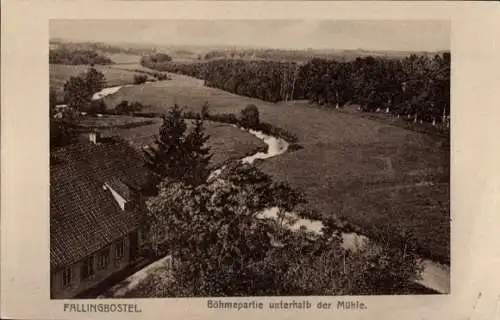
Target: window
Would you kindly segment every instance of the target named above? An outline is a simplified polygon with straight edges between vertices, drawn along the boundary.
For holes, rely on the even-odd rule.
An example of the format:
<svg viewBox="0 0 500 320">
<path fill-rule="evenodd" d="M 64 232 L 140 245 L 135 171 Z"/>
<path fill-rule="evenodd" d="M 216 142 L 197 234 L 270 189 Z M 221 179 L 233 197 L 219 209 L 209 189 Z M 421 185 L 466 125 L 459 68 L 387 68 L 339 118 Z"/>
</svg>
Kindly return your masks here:
<svg viewBox="0 0 500 320">
<path fill-rule="evenodd" d="M 72 272 L 71 268 L 66 268 L 62 270 L 61 275 L 61 287 L 64 288 L 68 287 L 71 283 L 72 279 Z"/>
<path fill-rule="evenodd" d="M 91 256 L 83 261 L 81 272 L 82 279 L 86 279 L 93 275 L 95 273 L 94 262 L 94 256 Z"/>
<path fill-rule="evenodd" d="M 125 253 L 125 239 L 124 239 L 120 241 L 116 244 L 116 259 L 120 259 L 124 257 Z"/>
<path fill-rule="evenodd" d="M 109 248 L 106 248 L 97 255 L 97 268 L 100 269 L 106 269 L 109 264 L 109 258 L 110 260 L 109 253 Z"/>
</svg>

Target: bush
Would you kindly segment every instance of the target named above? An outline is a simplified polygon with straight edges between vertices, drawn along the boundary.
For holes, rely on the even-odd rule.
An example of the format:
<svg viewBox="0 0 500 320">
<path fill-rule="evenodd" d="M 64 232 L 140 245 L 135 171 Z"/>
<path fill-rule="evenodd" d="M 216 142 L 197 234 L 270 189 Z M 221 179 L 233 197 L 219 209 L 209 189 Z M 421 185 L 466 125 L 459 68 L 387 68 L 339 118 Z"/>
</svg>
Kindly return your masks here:
<svg viewBox="0 0 500 320">
<path fill-rule="evenodd" d="M 208 115 L 210 116 L 205 119 L 209 120 L 226 123 L 232 124 L 236 124 L 238 123 L 238 119 L 237 118 L 234 114 L 228 113 L 223 113 L 225 114 Z"/>
<path fill-rule="evenodd" d="M 184 111 L 183 117 L 186 119 L 195 119 L 200 120 L 201 118 L 200 114 L 192 111 L 186 111 L 185 113 Z"/>
<path fill-rule="evenodd" d="M 205 102 L 202 107 L 201 112 L 201 117 L 204 118 L 208 118 L 210 117 L 209 106 L 208 102 L 205 101 Z"/>
<path fill-rule="evenodd" d="M 134 84 L 141 84 L 145 83 L 148 79 L 147 75 L 143 75 L 138 74 L 134 75 Z"/>
<path fill-rule="evenodd" d="M 106 105 L 103 100 L 99 99 L 100 100 L 92 100 L 89 105 L 87 110 L 85 111 L 89 114 L 93 115 L 98 114 L 102 114 L 106 112 Z"/>
<path fill-rule="evenodd" d="M 288 142 L 293 143 L 297 143 L 298 139 L 295 135 L 281 128 L 273 126 L 272 124 L 265 122 L 261 122 L 255 129 L 259 130 L 266 134 L 282 138 Z"/>
<path fill-rule="evenodd" d="M 141 111 L 145 106 L 138 102 L 133 102 L 129 104 L 130 103 L 126 100 L 122 100 L 115 108 L 115 113 L 118 114 L 131 114 L 135 112 Z"/>
<path fill-rule="evenodd" d="M 249 104 L 251 105 L 248 105 L 241 111 L 239 119 L 239 123 L 242 127 L 247 128 L 257 129 L 258 126 L 260 122 L 259 117 L 259 112 L 258 107 L 253 104 Z"/>
<path fill-rule="evenodd" d="M 171 78 L 167 75 L 169 74 L 163 73 L 155 73 L 154 76 L 157 80 L 161 81 L 166 80 L 171 80 Z"/>
</svg>

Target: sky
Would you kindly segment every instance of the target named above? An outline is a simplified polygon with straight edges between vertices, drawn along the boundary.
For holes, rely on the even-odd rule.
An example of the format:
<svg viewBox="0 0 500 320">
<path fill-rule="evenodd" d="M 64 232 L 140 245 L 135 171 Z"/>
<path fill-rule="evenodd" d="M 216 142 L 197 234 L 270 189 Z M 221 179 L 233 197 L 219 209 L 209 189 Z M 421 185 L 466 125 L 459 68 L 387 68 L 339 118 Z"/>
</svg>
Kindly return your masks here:
<svg viewBox="0 0 500 320">
<path fill-rule="evenodd" d="M 113 43 L 138 43 L 162 45 L 238 46 L 262 47 L 291 49 L 303 49 L 307 48 L 322 49 L 353 49 L 376 50 L 425 51 L 450 50 L 450 25 L 448 21 L 393 21 L 383 20 L 379 21 L 329 20 L 183 20 L 51 20 L 50 25 L 50 37 L 74 41 L 87 41 Z"/>
</svg>

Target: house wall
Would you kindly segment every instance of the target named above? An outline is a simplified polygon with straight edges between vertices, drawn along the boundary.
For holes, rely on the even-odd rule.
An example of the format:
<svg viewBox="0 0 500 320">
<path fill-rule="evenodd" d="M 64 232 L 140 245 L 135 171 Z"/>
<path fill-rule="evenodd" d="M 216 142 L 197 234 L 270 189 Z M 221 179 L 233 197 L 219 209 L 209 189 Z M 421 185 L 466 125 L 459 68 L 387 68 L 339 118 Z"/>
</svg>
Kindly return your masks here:
<svg viewBox="0 0 500 320">
<path fill-rule="evenodd" d="M 81 279 L 81 270 L 84 260 L 78 262 L 70 266 L 72 273 L 72 277 L 70 285 L 64 288 L 62 286 L 62 275 L 63 269 L 59 269 L 54 271 L 51 270 L 51 299 L 65 299 L 72 298 L 76 295 L 97 285 L 115 273 L 123 269 L 131 264 L 129 253 L 130 235 L 125 237 L 124 256 L 118 260 L 116 256 L 116 248 L 119 241 L 115 242 L 109 246 L 110 250 L 109 255 L 110 256 L 107 268 L 103 269 L 97 269 L 97 257 L 99 252 L 94 253 L 94 267 L 95 273 L 86 279 Z"/>
</svg>

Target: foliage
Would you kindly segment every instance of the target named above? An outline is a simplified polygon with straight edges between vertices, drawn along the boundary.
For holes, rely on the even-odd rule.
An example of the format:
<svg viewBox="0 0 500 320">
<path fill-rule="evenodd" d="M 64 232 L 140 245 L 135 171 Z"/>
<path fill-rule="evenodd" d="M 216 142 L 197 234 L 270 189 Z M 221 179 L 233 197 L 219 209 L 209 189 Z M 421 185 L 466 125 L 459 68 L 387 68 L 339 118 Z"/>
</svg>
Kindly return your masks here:
<svg viewBox="0 0 500 320">
<path fill-rule="evenodd" d="M 50 131 L 50 147 L 51 149 L 67 145 L 76 141 L 77 135 L 75 128 L 79 121 L 79 115 L 75 110 L 65 106 L 57 107 L 57 98 L 55 92 L 51 89 L 49 92 L 49 105 L 50 113 L 49 111 Z"/>
<path fill-rule="evenodd" d="M 259 117 L 259 112 L 258 107 L 253 104 L 249 104 L 251 105 L 248 105 L 241 111 L 239 119 L 239 123 L 242 127 L 256 129 L 258 126 L 260 122 Z"/>
<path fill-rule="evenodd" d="M 168 55 L 163 53 L 157 53 L 155 54 L 143 57 L 141 60 L 141 64 L 144 64 L 148 62 L 146 60 L 150 61 L 155 64 L 158 63 L 172 62 L 172 58 Z"/>
<path fill-rule="evenodd" d="M 69 107 L 77 109 L 84 109 L 87 104 L 89 104 L 92 98 L 92 92 L 89 91 L 87 85 L 85 81 L 82 77 L 70 77 L 70 79 L 65 83 L 64 88 L 64 99 Z"/>
<path fill-rule="evenodd" d="M 56 45 L 59 47 L 63 47 L 69 50 L 77 49 L 84 50 L 90 50 L 97 51 L 114 54 L 118 53 L 122 53 L 130 55 L 137 55 L 150 54 L 155 51 L 155 50 L 146 45 L 146 46 L 135 45 L 131 46 L 127 46 L 119 45 L 121 46 L 111 45 L 107 44 L 98 42 L 74 42 L 68 43 L 63 40 L 51 39 L 50 44 Z"/>
<path fill-rule="evenodd" d="M 271 182 L 270 178 L 256 169 L 246 166 L 240 169 L 233 167 L 228 174 L 226 181 L 218 180 L 210 184 L 203 184 L 193 188 L 167 180 L 161 182 L 158 196 L 147 201 L 151 220 L 151 239 L 156 248 L 166 245 L 174 256 L 176 261 L 175 278 L 184 288 L 182 295 L 195 296 L 218 295 L 237 295 L 254 294 L 267 287 L 255 285 L 261 277 L 256 277 L 254 264 L 264 259 L 266 254 L 272 247 L 270 233 L 273 227 L 270 221 L 258 219 L 257 215 L 273 200 L 268 193 Z"/>
<path fill-rule="evenodd" d="M 53 116 L 55 108 L 58 103 L 58 100 L 56 91 L 52 88 L 50 88 L 49 91 L 49 107 L 50 115 Z"/>
<path fill-rule="evenodd" d="M 72 143 L 76 141 L 76 132 L 70 123 L 61 119 L 53 119 L 53 117 L 50 121 L 50 147 L 51 149 L 64 146 Z"/>
<path fill-rule="evenodd" d="M 214 87 L 237 94 L 272 102 L 294 100 L 308 100 L 312 103 L 323 105 L 329 108 L 340 108 L 349 102 L 359 104 L 362 111 L 386 111 L 395 116 L 403 116 L 415 122 L 423 121 L 448 126 L 450 111 L 450 53 L 445 53 L 431 58 L 426 55 L 418 56 L 414 54 L 403 58 L 390 59 L 381 57 L 374 58 L 370 56 L 345 62 L 316 58 L 303 62 L 294 62 L 228 59 L 219 59 L 188 64 L 182 63 L 159 63 L 147 56 L 142 59 L 143 65 L 158 70 L 181 73 L 205 80 L 205 86 Z"/>
<path fill-rule="evenodd" d="M 202 106 L 202 108 L 200 114 L 202 119 L 205 119 L 211 116 L 210 115 L 209 105 L 207 101 L 206 100 Z"/>
<path fill-rule="evenodd" d="M 162 178 L 169 177 L 176 181 L 181 181 L 185 171 L 185 133 L 187 127 L 182 115 L 182 111 L 178 105 L 174 105 L 163 117 L 163 124 L 159 130 L 159 135 L 156 137 L 154 145 L 146 150 L 145 153 L 147 159 L 147 163 L 150 168 L 158 177 Z"/>
<path fill-rule="evenodd" d="M 87 88 L 88 91 L 93 94 L 102 90 L 105 86 L 106 82 L 104 74 L 96 70 L 96 69 L 92 67 L 90 68 L 89 68 L 85 74 L 84 80 L 86 84 Z"/>
<path fill-rule="evenodd" d="M 159 133 L 153 145 L 145 151 L 148 165 L 156 174 L 161 179 L 168 177 L 170 179 L 174 181 L 181 181 L 191 185 L 197 185 L 206 181 L 209 175 L 208 165 L 211 157 L 209 148 L 205 144 L 209 137 L 204 134 L 204 129 L 203 122 L 199 120 L 195 122 L 193 129 L 189 132 L 186 132 L 187 126 L 181 109 L 175 104 L 163 118 L 163 124 L 160 128 Z"/>
<path fill-rule="evenodd" d="M 60 46 L 55 49 L 51 49 L 49 52 L 49 63 L 52 64 L 82 65 L 106 65 L 111 64 L 114 62 L 107 57 L 98 53 L 91 49 L 75 49 L 69 48 L 65 46 Z"/>
<path fill-rule="evenodd" d="M 154 296 L 237 296 L 260 295 L 331 295 L 388 294 L 407 293 L 408 282 L 418 278 L 419 265 L 413 250 L 402 251 L 399 247 L 368 243 L 354 252 L 343 249 L 340 236 L 332 228 L 326 229 L 316 241 L 303 231 L 293 232 L 283 228 L 274 219 L 263 219 L 260 214 L 265 208 L 277 206 L 283 211 L 293 210 L 302 201 L 301 194 L 284 183 L 276 183 L 267 175 L 252 165 L 235 164 L 228 167 L 220 178 L 208 184 L 201 184 L 194 188 L 166 179 L 160 184 L 158 196 L 149 199 L 147 203 L 151 229 L 149 235 L 156 250 L 168 251 L 174 258 L 173 281 L 158 281 L 154 277 L 148 281 L 155 281 L 154 289 L 147 294 Z"/>
<path fill-rule="evenodd" d="M 184 181 L 191 185 L 198 185 L 207 181 L 210 174 L 208 167 L 211 159 L 210 149 L 206 145 L 206 143 L 210 137 L 204 133 L 205 128 L 202 120 L 195 120 L 194 126 L 188 134 L 187 134 L 185 142 L 189 150 L 186 154 L 186 160 L 188 169 L 184 176 Z"/>
<path fill-rule="evenodd" d="M 99 114 L 103 114 L 106 113 L 106 105 L 102 99 L 98 99 L 100 100 L 92 100 L 89 105 L 87 109 L 85 109 L 86 112 L 91 115 Z"/>
<path fill-rule="evenodd" d="M 71 77 L 64 85 L 64 100 L 69 107 L 78 110 L 86 110 L 91 102 L 93 94 L 103 89 L 105 83 L 105 79 L 103 74 L 94 68 L 89 68 L 89 70 L 84 74 L 75 77 Z"/>
<path fill-rule="evenodd" d="M 171 80 L 171 78 L 167 75 L 169 74 L 163 73 L 154 73 L 154 77 L 158 80 L 160 81 L 167 80 Z"/>
<path fill-rule="evenodd" d="M 148 79 L 147 75 L 136 74 L 135 76 L 134 74 L 134 84 L 141 84 L 145 83 Z"/>
<path fill-rule="evenodd" d="M 138 112 L 145 108 L 146 107 L 139 102 L 135 101 L 131 103 L 130 103 L 126 100 L 122 100 L 114 109 L 114 113 L 117 114 L 133 114 L 134 112 Z"/>
</svg>

